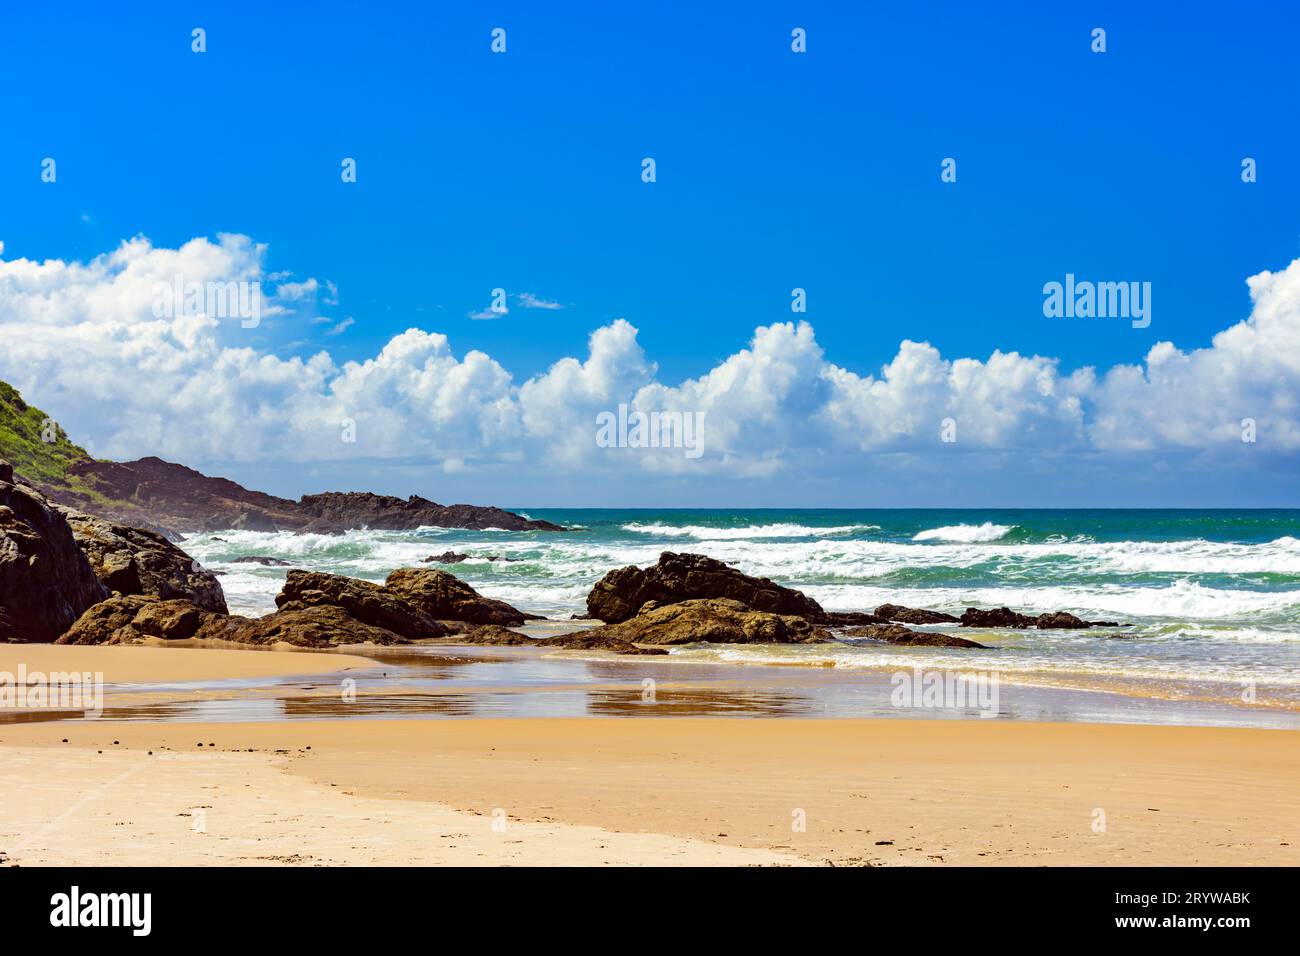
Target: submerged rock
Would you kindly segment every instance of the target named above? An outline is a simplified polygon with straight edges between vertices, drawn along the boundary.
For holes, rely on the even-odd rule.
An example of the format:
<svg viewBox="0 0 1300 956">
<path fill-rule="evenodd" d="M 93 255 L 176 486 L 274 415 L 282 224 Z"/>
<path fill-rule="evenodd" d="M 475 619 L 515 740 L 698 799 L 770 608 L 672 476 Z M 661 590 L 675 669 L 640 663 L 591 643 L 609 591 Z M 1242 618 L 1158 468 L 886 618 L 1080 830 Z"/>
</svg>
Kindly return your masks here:
<svg viewBox="0 0 1300 956">
<path fill-rule="evenodd" d="M 987 649 L 986 646 L 970 640 L 943 633 L 916 631 L 898 624 L 879 624 L 850 628 L 842 632 L 842 637 L 857 638 L 886 642 L 897 645 L 912 646 L 959 647 L 964 648 Z"/>
<path fill-rule="evenodd" d="M 254 555 L 252 556 L 242 556 L 231 559 L 231 563 L 256 563 L 264 566 L 277 567 L 288 567 L 292 566 L 292 562 L 270 556 Z"/>
<path fill-rule="evenodd" d="M 969 606 L 960 617 L 960 626 L 968 627 L 1005 628 L 1021 629 L 1036 626 L 1037 618 L 1015 612 L 1006 607 L 984 610 Z"/>
<path fill-rule="evenodd" d="M 467 625 L 450 636 L 438 638 L 424 643 L 443 645 L 530 646 L 538 643 L 534 639 L 499 625 L 490 624 L 486 625 Z"/>
<path fill-rule="evenodd" d="M 640 647 L 628 641 L 617 638 L 605 633 L 598 633 L 605 628 L 598 628 L 591 631 L 556 636 L 532 642 L 543 647 L 583 650 L 607 650 L 617 654 L 646 656 L 665 655 L 669 652 L 659 647 Z"/>
<path fill-rule="evenodd" d="M 959 623 L 959 618 L 950 614 L 930 610 L 911 608 L 893 604 L 884 604 L 875 609 L 875 615 L 884 621 L 921 625 L 943 623 Z"/>
</svg>

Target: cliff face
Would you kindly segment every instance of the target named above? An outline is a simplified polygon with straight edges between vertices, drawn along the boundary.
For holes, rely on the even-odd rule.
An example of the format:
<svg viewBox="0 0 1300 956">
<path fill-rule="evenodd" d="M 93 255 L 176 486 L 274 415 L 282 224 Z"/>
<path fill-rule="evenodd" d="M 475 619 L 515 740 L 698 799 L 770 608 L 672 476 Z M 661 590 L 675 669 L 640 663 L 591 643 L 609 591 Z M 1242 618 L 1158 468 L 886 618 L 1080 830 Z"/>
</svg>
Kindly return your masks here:
<svg viewBox="0 0 1300 956">
<path fill-rule="evenodd" d="M 423 526 L 486 529 L 560 531 L 565 529 L 549 522 L 532 520 L 498 508 L 459 504 L 446 506 L 417 496 L 402 498 L 358 492 L 310 495 L 296 501 L 247 489 L 230 479 L 208 476 L 188 467 L 151 456 L 128 462 L 98 461 L 74 443 L 43 411 L 27 404 L 12 387 L 0 381 L 0 457 L 11 462 L 15 470 L 57 503 L 117 522 L 176 537 L 191 532 L 231 529 L 308 531 L 332 534 L 365 527 L 377 530 L 408 530 Z"/>
</svg>

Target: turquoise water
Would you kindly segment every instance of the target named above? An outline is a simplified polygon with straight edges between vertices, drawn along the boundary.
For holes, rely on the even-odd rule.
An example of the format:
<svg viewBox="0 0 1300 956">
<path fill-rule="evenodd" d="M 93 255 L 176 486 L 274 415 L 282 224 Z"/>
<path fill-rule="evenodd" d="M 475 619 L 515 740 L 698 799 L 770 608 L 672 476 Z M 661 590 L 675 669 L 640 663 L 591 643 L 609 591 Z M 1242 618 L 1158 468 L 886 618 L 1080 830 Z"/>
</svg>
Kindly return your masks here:
<svg viewBox="0 0 1300 956">
<path fill-rule="evenodd" d="M 358 532 L 340 536 L 225 531 L 193 537 L 184 545 L 204 564 L 220 572 L 233 611 L 270 612 L 286 569 L 231 563 L 231 558 L 253 554 L 277 557 L 304 567 L 380 581 L 394 568 L 446 550 L 470 553 L 476 559 L 446 567 L 489 595 L 560 620 L 583 610 L 590 586 L 612 567 L 652 564 L 663 550 L 700 552 L 805 591 L 831 610 L 868 610 L 887 602 L 959 612 L 964 606 L 1007 606 L 1029 612 L 1064 609 L 1089 618 L 1122 621 L 1128 627 L 1080 632 L 961 632 L 993 646 L 988 652 L 839 645 L 790 648 L 700 647 L 673 651 L 683 661 L 897 669 L 901 665 L 960 667 L 997 671 L 1003 680 L 1238 704 L 1242 707 L 1300 709 L 1300 511 L 784 510 L 527 510 L 527 514 L 575 528 L 566 534 L 426 529 L 414 532 Z M 489 562 L 491 554 L 518 560 Z"/>
</svg>

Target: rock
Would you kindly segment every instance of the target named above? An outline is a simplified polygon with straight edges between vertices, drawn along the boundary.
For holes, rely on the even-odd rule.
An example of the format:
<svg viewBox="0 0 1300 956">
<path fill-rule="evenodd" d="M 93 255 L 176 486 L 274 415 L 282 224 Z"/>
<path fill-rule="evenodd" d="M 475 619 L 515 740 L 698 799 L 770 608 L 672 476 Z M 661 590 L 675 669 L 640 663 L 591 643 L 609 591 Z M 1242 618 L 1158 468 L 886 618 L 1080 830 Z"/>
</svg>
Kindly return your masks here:
<svg viewBox="0 0 1300 956">
<path fill-rule="evenodd" d="M 107 462 L 85 458 L 69 463 L 66 473 L 78 483 L 94 487 L 99 496 L 93 501 L 71 486 L 48 489 L 52 499 L 80 510 L 90 510 L 119 523 L 135 526 L 146 524 L 171 536 L 190 531 L 215 531 L 231 528 L 259 531 L 308 531 L 334 534 L 365 527 L 375 530 L 410 530 L 423 526 L 522 531 L 564 531 L 552 522 L 534 520 L 497 508 L 461 504 L 446 506 L 413 495 L 406 499 L 366 493 L 329 493 L 305 496 L 296 501 L 249 490 L 228 479 L 208 476 L 184 466 L 151 456 L 128 462 Z"/>
<path fill-rule="evenodd" d="M 543 647 L 582 650 L 606 650 L 617 654 L 647 656 L 667 655 L 668 651 L 658 647 L 639 647 L 634 644 L 596 631 L 603 631 L 604 627 L 589 631 L 557 636 L 538 640 L 531 642 Z"/>
<path fill-rule="evenodd" d="M 449 550 L 438 555 L 431 555 L 423 559 L 421 563 L 460 563 L 470 558 L 470 555 Z"/>
<path fill-rule="evenodd" d="M 887 623 L 887 621 L 874 614 L 863 612 L 824 612 L 824 616 L 816 623 L 828 627 L 841 627 Z"/>
<path fill-rule="evenodd" d="M 16 478 L 8 462 L 0 462 L 0 642 L 53 642 L 89 608 L 110 595 L 108 589 L 98 579 L 80 548 L 65 516 L 41 493 Z"/>
<path fill-rule="evenodd" d="M 534 639 L 499 625 L 471 625 L 451 636 L 439 638 L 425 643 L 455 645 L 529 646 L 538 643 Z"/>
<path fill-rule="evenodd" d="M 328 605 L 278 611 L 260 618 L 244 620 L 229 626 L 225 639 L 261 645 L 281 642 L 302 647 L 331 647 L 361 643 L 385 645 L 408 643 L 408 639 L 390 630 L 364 623 L 351 616 L 339 606 Z M 210 632 L 200 636 L 213 637 L 217 635 Z"/>
<path fill-rule="evenodd" d="M 986 646 L 970 640 L 942 633 L 916 631 L 897 624 L 879 624 L 850 628 L 842 632 L 842 636 L 888 642 L 895 645 L 914 646 L 958 647 L 967 648 L 986 649 Z"/>
<path fill-rule="evenodd" d="M 1053 612 L 1039 615 L 1036 621 L 1036 626 L 1040 629 L 1082 629 L 1092 627 L 1091 623 L 1083 620 L 1074 615 L 1067 612 Z"/>
<path fill-rule="evenodd" d="M 254 555 L 256 556 L 243 556 L 231 559 L 231 563 L 256 563 L 264 566 L 277 567 L 288 567 L 292 566 L 292 562 L 269 556 Z"/>
<path fill-rule="evenodd" d="M 161 599 L 155 596 L 135 594 L 111 597 L 91 607 L 57 640 L 57 644 L 93 645 L 136 644 L 150 637 L 173 641 L 193 638 L 210 618 L 225 620 L 230 616 L 207 611 L 183 599 Z"/>
<path fill-rule="evenodd" d="M 630 566 L 610 571 L 595 584 L 587 599 L 588 615 L 614 625 L 632 618 L 648 600 L 668 604 L 699 599 L 727 599 L 740 602 L 750 609 L 780 615 L 793 615 L 819 622 L 825 618 L 826 613 L 817 602 L 798 591 L 780 586 L 766 579 L 749 576 L 721 562 L 703 555 L 663 552 L 656 565 L 646 569 Z"/>
<path fill-rule="evenodd" d="M 414 495 L 406 499 L 389 496 L 355 492 L 347 493 L 332 492 L 301 497 L 295 511 L 306 520 L 297 530 L 308 532 L 336 533 L 361 528 L 380 530 L 412 530 L 424 526 L 462 528 L 475 530 L 496 529 L 515 531 L 562 531 L 567 530 L 550 522 L 533 520 L 495 507 L 483 507 L 460 504 L 445 506 Z"/>
<path fill-rule="evenodd" d="M 79 547 L 85 554 L 94 572 L 109 590 L 124 595 L 152 595 L 165 599 L 183 599 L 211 612 L 224 613 L 228 611 L 221 584 L 214 575 L 160 533 L 119 524 L 67 508 L 61 508 Z"/>
<path fill-rule="evenodd" d="M 910 608 L 893 604 L 884 604 L 875 609 L 875 616 L 887 622 L 897 622 L 920 625 L 943 623 L 959 623 L 959 618 L 950 614 L 923 609 Z"/>
<path fill-rule="evenodd" d="M 387 630 L 408 639 L 416 639 L 446 636 L 450 631 L 418 606 L 390 588 L 369 582 L 326 573 L 292 569 L 288 573 L 281 591 L 275 599 L 277 608 L 285 612 L 317 607 L 337 606 L 360 623 Z"/>
<path fill-rule="evenodd" d="M 960 625 L 966 627 L 1009 628 L 1022 629 L 1035 626 L 1038 619 L 1015 612 L 1006 607 L 1002 607 L 990 610 L 983 610 L 969 606 L 960 617 Z"/>
<path fill-rule="evenodd" d="M 505 602 L 481 596 L 468 584 L 450 573 L 436 569 L 399 568 L 392 572 L 386 580 L 384 587 L 403 598 L 432 618 L 439 620 L 462 621 L 480 624 L 497 624 L 508 627 L 521 625 L 527 620 L 543 619 L 540 615 L 525 614 Z"/>
<path fill-rule="evenodd" d="M 821 643 L 834 640 L 829 633 L 801 616 L 776 614 L 753 609 L 736 600 L 723 598 L 690 600 L 655 607 L 624 621 L 583 632 L 587 636 L 607 636 L 630 643 L 658 645 L 671 645 L 701 642 L 715 643 L 764 644 Z"/>
</svg>

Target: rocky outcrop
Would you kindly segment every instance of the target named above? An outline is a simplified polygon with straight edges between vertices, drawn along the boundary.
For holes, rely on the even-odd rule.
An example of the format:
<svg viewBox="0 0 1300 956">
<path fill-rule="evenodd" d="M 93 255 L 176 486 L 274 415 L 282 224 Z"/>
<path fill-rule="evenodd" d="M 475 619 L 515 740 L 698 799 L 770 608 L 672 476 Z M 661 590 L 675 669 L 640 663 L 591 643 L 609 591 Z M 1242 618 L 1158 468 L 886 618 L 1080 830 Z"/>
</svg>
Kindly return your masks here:
<svg viewBox="0 0 1300 956">
<path fill-rule="evenodd" d="M 499 625 L 465 625 L 452 636 L 440 638 L 421 643 L 459 645 L 524 646 L 536 645 L 537 641 L 525 635 Z"/>
<path fill-rule="evenodd" d="M 338 606 L 326 605 L 279 611 L 256 619 L 249 619 L 227 627 L 226 639 L 261 645 L 283 643 L 303 647 L 322 648 L 364 643 L 386 645 L 407 643 L 408 639 L 392 631 L 359 621 Z"/>
<path fill-rule="evenodd" d="M 422 563 L 436 563 L 451 564 L 460 563 L 475 558 L 475 556 L 450 550 L 440 554 L 428 556 L 422 559 Z M 521 559 L 498 555 L 488 555 L 482 559 L 491 562 L 519 562 Z"/>
<path fill-rule="evenodd" d="M 651 604 L 632 618 L 581 633 L 587 636 L 609 637 L 635 644 L 672 645 L 693 643 L 770 644 L 821 643 L 833 641 L 831 634 L 800 616 L 778 614 L 754 609 L 736 600 L 723 598 L 690 600 L 659 606 Z"/>
<path fill-rule="evenodd" d="M 960 626 L 967 627 L 1005 628 L 1022 629 L 1035 626 L 1037 618 L 1015 612 L 1006 607 L 984 610 L 968 606 L 960 618 Z"/>
<path fill-rule="evenodd" d="M 320 607 L 338 607 L 362 624 L 384 629 L 410 640 L 446 636 L 452 632 L 430 614 L 389 587 L 332 574 L 294 569 L 289 571 L 281 591 L 274 601 L 281 612 Z"/>
<path fill-rule="evenodd" d="M 80 548 L 64 515 L 39 491 L 16 479 L 8 462 L 0 461 L 0 642 L 52 642 L 88 608 L 110 595 L 106 587 L 100 582 Z"/>
<path fill-rule="evenodd" d="M 151 637 L 167 640 L 182 640 L 195 637 L 206 623 L 218 624 L 230 620 L 246 620 L 204 610 L 186 600 L 176 599 L 164 600 L 152 595 L 133 594 L 112 597 L 91 607 L 57 640 L 58 644 L 90 645 L 137 644 Z"/>
<path fill-rule="evenodd" d="M 664 604 L 703 599 L 726 599 L 739 602 L 750 609 L 778 615 L 791 615 L 817 622 L 824 620 L 827 614 L 817 602 L 798 591 L 778 585 L 767 579 L 749 576 L 726 564 L 703 555 L 663 552 L 656 565 L 646 569 L 630 566 L 610 571 L 595 584 L 587 599 L 588 614 L 611 625 L 633 618 L 648 600 Z"/>
<path fill-rule="evenodd" d="M 875 615 L 883 621 L 920 625 L 944 623 L 959 623 L 959 618 L 953 615 L 924 609 L 911 608 L 893 604 L 885 604 L 876 608 Z"/>
<path fill-rule="evenodd" d="M 1035 626 L 1040 629 L 1084 629 L 1094 627 L 1116 627 L 1120 626 L 1117 622 L 1105 621 L 1087 621 L 1067 612 L 1059 611 L 1038 615 Z"/>
<path fill-rule="evenodd" d="M 957 647 L 964 648 L 985 649 L 986 646 L 970 640 L 943 633 L 916 631 L 897 624 L 878 624 L 851 628 L 842 632 L 841 636 L 845 638 L 854 638 L 885 642 L 897 645 L 910 646 Z"/>
<path fill-rule="evenodd" d="M 652 656 L 665 655 L 669 652 L 659 647 L 640 647 L 628 641 L 617 638 L 607 633 L 599 633 L 605 629 L 601 628 L 590 631 L 557 636 L 534 641 L 538 646 L 561 649 L 584 650 L 602 650 L 624 655 L 641 656 Z"/>
<path fill-rule="evenodd" d="M 1031 616 L 1012 611 L 1006 607 L 984 610 L 971 607 L 966 609 L 960 619 L 961 626 L 966 627 L 1004 628 L 1023 629 L 1029 628 L 1048 629 L 1081 629 L 1100 626 L 1115 627 L 1119 626 L 1117 622 L 1085 621 L 1070 613 L 1062 611 L 1045 613 L 1037 616 Z"/>
<path fill-rule="evenodd" d="M 70 463 L 66 470 L 74 485 L 49 488 L 51 498 L 72 507 L 103 515 L 118 523 L 162 529 L 174 537 L 191 531 L 212 531 L 230 528 L 260 531 L 286 530 L 337 533 L 363 528 L 378 530 L 410 530 L 423 526 L 477 529 L 497 528 L 514 531 L 565 531 L 551 522 L 534 520 L 497 508 L 462 504 L 444 505 L 416 496 L 404 498 L 366 493 L 328 493 L 305 496 L 297 501 L 250 490 L 228 479 L 208 476 L 192 469 L 151 456 L 128 462 L 109 462 L 84 459 Z M 97 495 L 93 500 L 76 489 L 93 486 Z"/>
<path fill-rule="evenodd" d="M 542 619 L 539 615 L 526 614 L 503 601 L 483 597 L 468 584 L 450 573 L 432 568 L 399 568 L 392 572 L 385 581 L 385 588 L 401 597 L 432 618 L 439 620 L 461 621 L 478 624 L 496 624 L 506 627 L 517 626 L 531 619 Z"/>
<path fill-rule="evenodd" d="M 64 508 L 63 512 L 79 547 L 83 551 L 96 575 L 109 591 L 123 595 L 151 595 L 166 599 L 183 599 L 211 612 L 224 613 L 228 611 L 222 588 L 216 576 L 161 534 L 153 531 L 116 524 L 101 518 Z"/>
<path fill-rule="evenodd" d="M 249 556 L 243 556 L 230 559 L 231 563 L 254 563 L 270 567 L 292 567 L 292 562 L 270 556 L 254 555 Z"/>
</svg>

